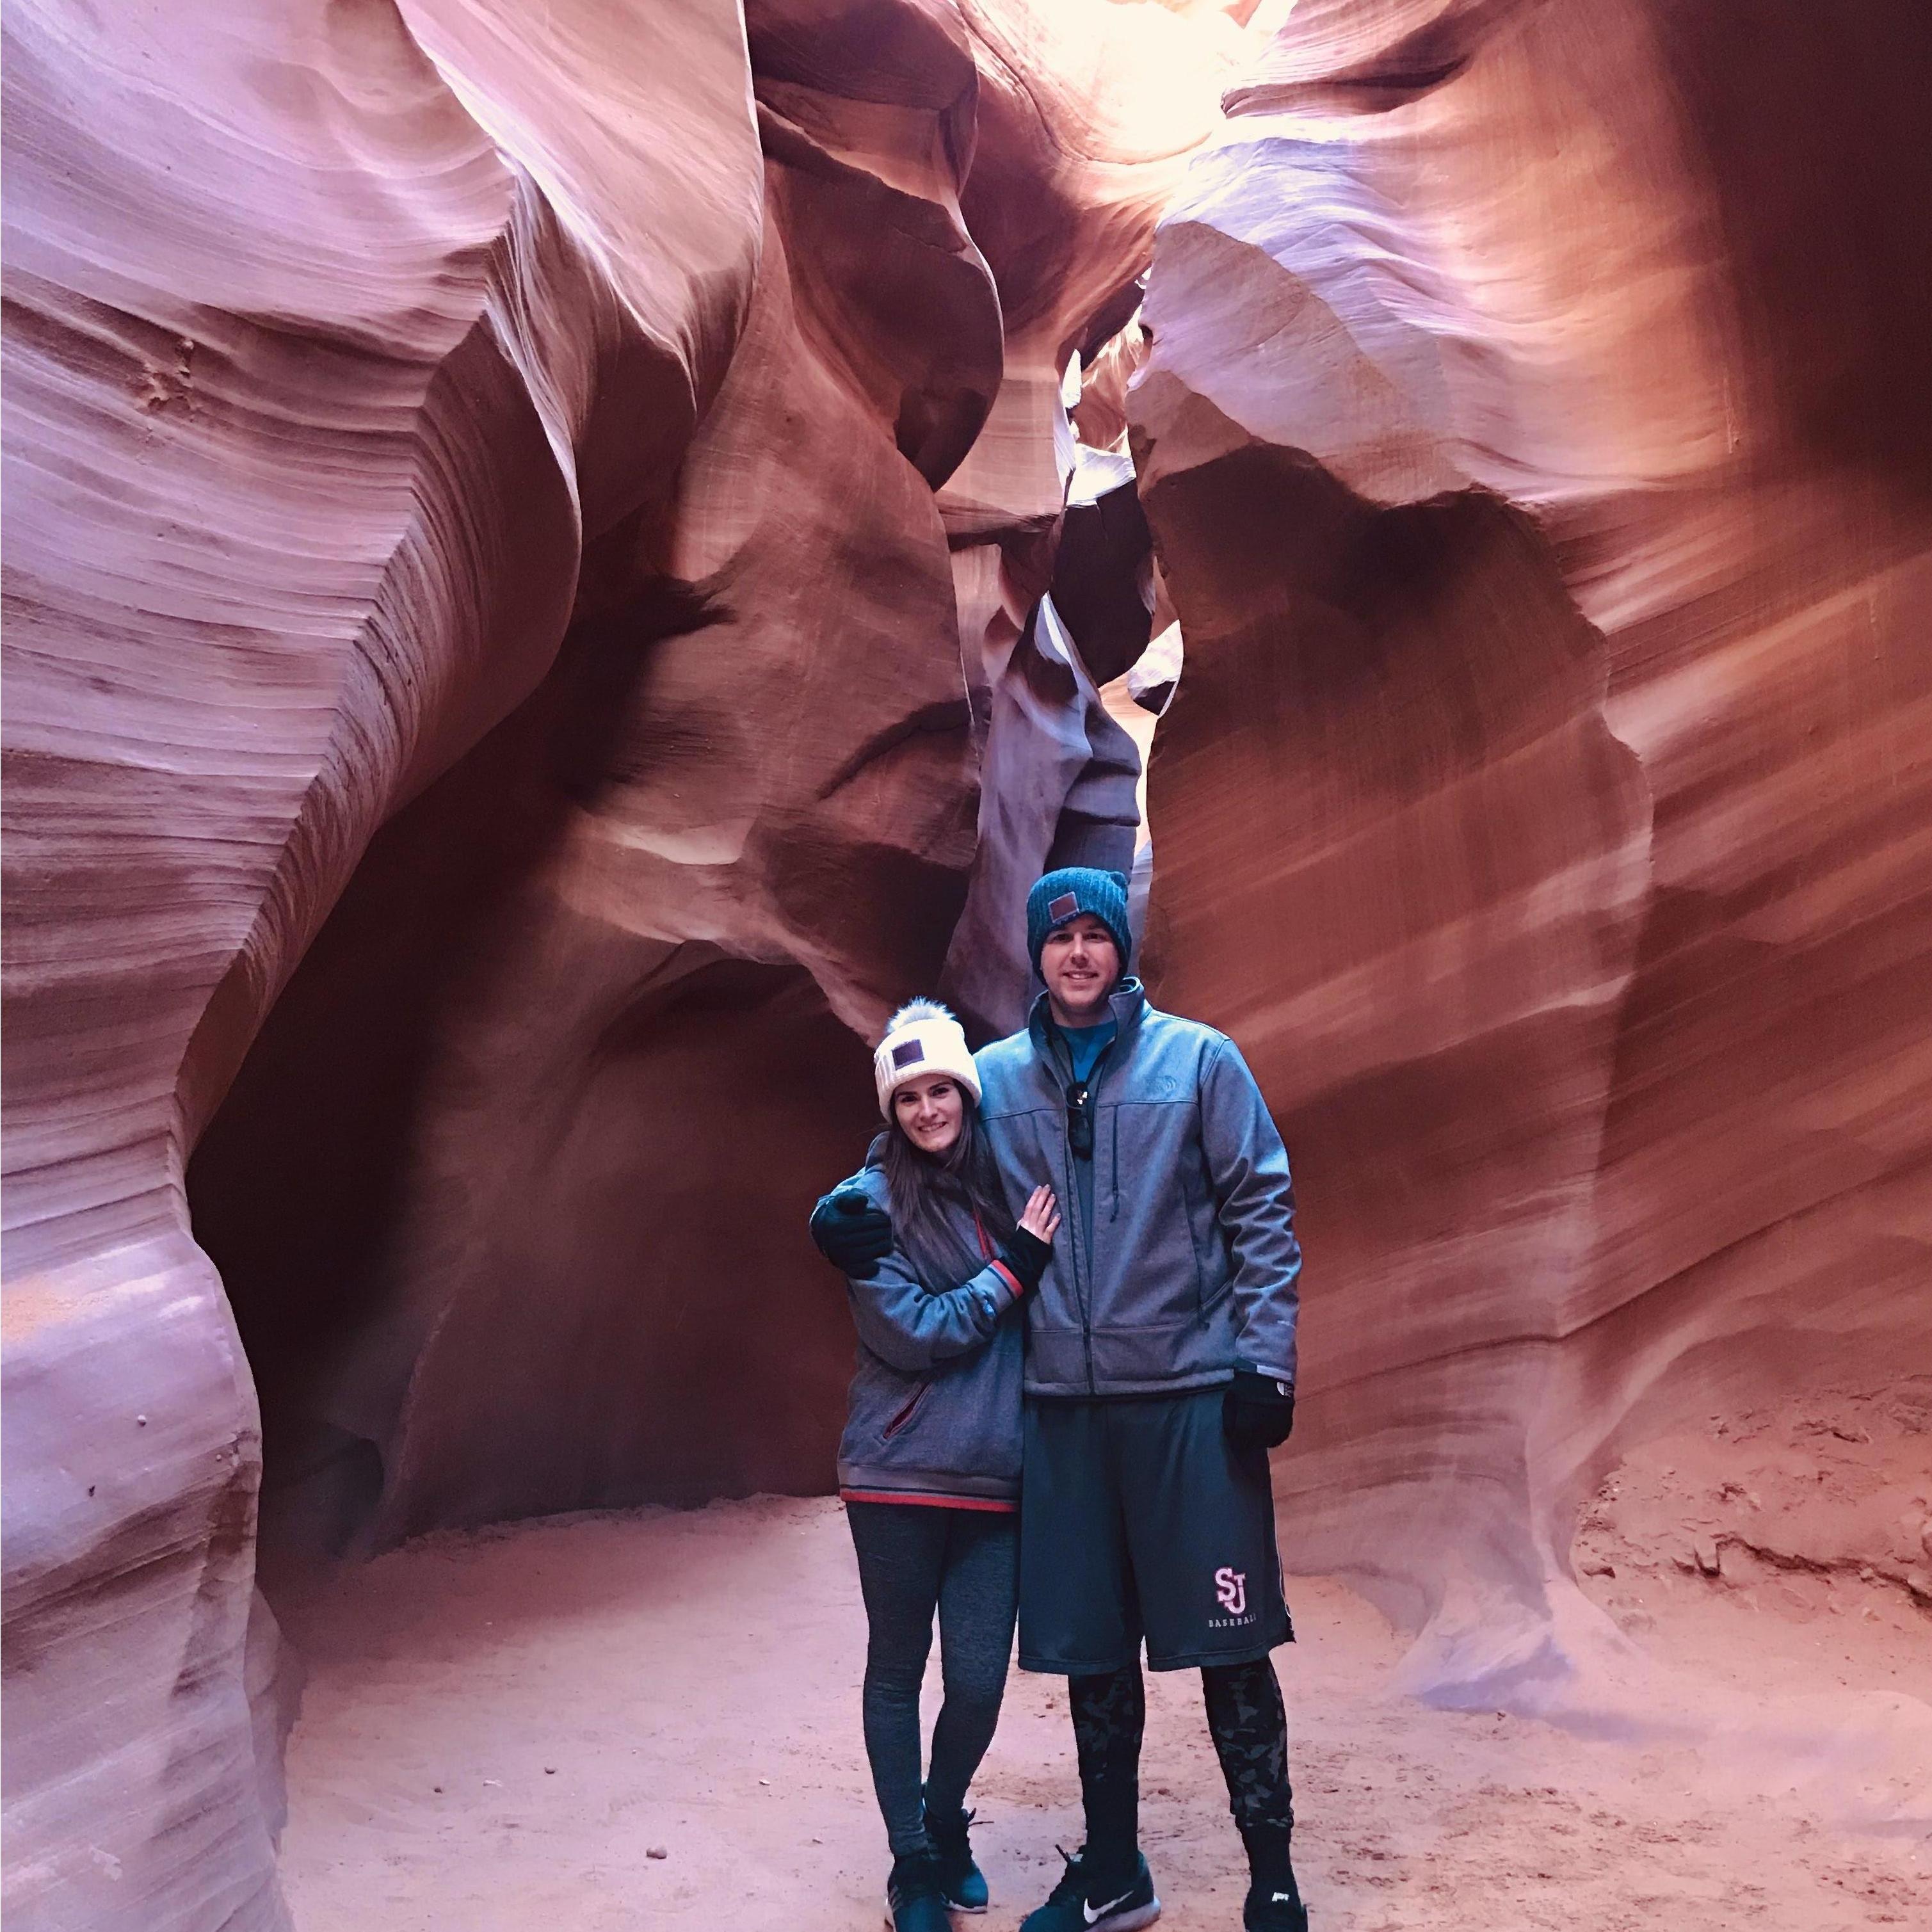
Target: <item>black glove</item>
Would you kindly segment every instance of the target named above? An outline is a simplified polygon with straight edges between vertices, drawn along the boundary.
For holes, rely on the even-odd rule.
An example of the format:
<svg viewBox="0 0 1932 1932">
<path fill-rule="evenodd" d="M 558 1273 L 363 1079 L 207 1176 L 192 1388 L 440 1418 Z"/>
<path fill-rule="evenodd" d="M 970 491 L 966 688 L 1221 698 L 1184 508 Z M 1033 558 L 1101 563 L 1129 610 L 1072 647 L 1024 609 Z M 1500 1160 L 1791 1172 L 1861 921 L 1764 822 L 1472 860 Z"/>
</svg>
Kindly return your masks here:
<svg viewBox="0 0 1932 1932">
<path fill-rule="evenodd" d="M 848 1189 L 820 1198 L 808 1224 L 812 1239 L 821 1252 L 842 1274 L 866 1280 L 876 1273 L 878 1262 L 892 1251 L 892 1225 L 889 1213 L 874 1207 L 864 1192 Z"/>
<path fill-rule="evenodd" d="M 1292 1387 L 1270 1376 L 1238 1368 L 1223 1395 L 1223 1426 L 1228 1438 L 1238 1447 L 1272 1448 L 1285 1442 L 1292 1432 L 1295 1401 Z"/>
<path fill-rule="evenodd" d="M 1051 1244 L 1036 1237 L 1024 1227 L 1016 1227 L 997 1258 L 1019 1281 L 1023 1288 L 1028 1292 L 1036 1290 L 1052 1255 Z"/>
</svg>

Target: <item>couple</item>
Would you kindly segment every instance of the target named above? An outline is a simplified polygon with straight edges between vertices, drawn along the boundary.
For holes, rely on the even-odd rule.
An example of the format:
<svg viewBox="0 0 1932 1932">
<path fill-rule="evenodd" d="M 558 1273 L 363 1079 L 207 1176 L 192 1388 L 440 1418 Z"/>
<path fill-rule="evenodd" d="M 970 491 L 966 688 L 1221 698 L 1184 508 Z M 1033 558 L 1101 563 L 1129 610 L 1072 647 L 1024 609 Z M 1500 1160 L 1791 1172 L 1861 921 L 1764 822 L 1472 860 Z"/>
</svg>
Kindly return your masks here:
<svg viewBox="0 0 1932 1932">
<path fill-rule="evenodd" d="M 862 1706 L 866 1748 L 893 1858 L 886 1900 L 895 1932 L 948 1932 L 948 1910 L 983 1910 L 988 1894 L 968 1844 L 966 1790 L 995 1730 L 1017 1612 L 1022 1667 L 1067 1676 L 1085 1819 L 1085 1844 L 1022 1932 L 1133 1932 L 1161 1910 L 1138 1839 L 1138 1772 L 1145 1712 L 1140 1650 L 1154 1669 L 1200 1669 L 1210 1731 L 1250 1865 L 1247 1932 L 1306 1932 L 1289 1852 L 1292 1821 L 1283 1703 L 1268 1653 L 1292 1637 L 1276 1547 L 1268 1454 L 1292 1426 L 1299 1254 L 1287 1157 L 1254 1081 L 1232 1042 L 1210 1028 L 1154 1010 L 1132 977 L 1125 883 L 1118 873 L 1066 868 L 1041 878 L 1028 898 L 1028 949 L 1046 986 L 1023 1032 L 973 1054 L 944 1008 L 916 1000 L 896 1016 L 874 1058 L 884 1129 L 860 1173 L 819 1202 L 811 1224 L 818 1246 L 847 1276 L 860 1347 L 838 1467 L 870 1630 Z M 945 1693 L 922 1781 L 919 1694 L 938 1610 Z"/>
</svg>

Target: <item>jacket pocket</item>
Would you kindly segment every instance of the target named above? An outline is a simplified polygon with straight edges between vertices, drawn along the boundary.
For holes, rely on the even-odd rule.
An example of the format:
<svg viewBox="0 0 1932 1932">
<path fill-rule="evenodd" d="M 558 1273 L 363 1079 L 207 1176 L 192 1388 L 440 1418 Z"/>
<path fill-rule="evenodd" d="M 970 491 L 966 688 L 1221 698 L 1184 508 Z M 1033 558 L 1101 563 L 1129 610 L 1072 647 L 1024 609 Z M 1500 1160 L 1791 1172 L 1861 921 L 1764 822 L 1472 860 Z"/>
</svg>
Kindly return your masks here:
<svg viewBox="0 0 1932 1932">
<path fill-rule="evenodd" d="M 1196 1316 L 1142 1328 L 1096 1329 L 1094 1336 L 1094 1382 L 1099 1394 L 1158 1392 L 1163 1387 L 1210 1378 L 1224 1379 L 1234 1364 L 1233 1331 L 1216 1308 L 1204 1321 Z"/>
<path fill-rule="evenodd" d="M 1201 1221 L 1207 1217 L 1206 1204 L 1199 1198 L 1194 1175 L 1189 1164 L 1183 1162 L 1180 1172 L 1182 1215 L 1187 1244 L 1188 1256 L 1194 1274 L 1196 1316 L 1204 1325 L 1208 1316 L 1210 1294 L 1202 1253 L 1198 1229 Z"/>
<path fill-rule="evenodd" d="M 1086 1352 L 1082 1330 L 1076 1326 L 1048 1328 L 1036 1324 L 1029 1328 L 1024 1360 L 1025 1386 L 1031 1392 L 1064 1395 L 1087 1393 Z"/>
<path fill-rule="evenodd" d="M 921 1383 L 912 1395 L 889 1420 L 880 1432 L 880 1442 L 890 1442 L 911 1422 L 918 1410 L 931 1392 L 932 1384 L 929 1380 Z"/>
</svg>

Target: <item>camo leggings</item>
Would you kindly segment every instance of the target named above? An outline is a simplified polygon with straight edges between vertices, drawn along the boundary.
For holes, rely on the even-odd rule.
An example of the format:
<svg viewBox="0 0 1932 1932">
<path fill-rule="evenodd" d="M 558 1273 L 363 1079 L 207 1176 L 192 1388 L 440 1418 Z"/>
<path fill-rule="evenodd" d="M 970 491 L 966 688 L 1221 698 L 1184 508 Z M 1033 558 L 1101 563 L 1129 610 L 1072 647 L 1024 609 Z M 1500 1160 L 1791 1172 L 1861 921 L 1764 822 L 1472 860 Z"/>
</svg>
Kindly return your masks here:
<svg viewBox="0 0 1932 1932">
<path fill-rule="evenodd" d="M 1087 1819 L 1088 1850 L 1102 1870 L 1129 1877 L 1137 1838 L 1138 1768 L 1144 1726 L 1144 1685 L 1138 1662 L 1114 1673 L 1070 1678 L 1070 1696 Z M 1266 1658 L 1204 1669 L 1202 1674 L 1209 1729 L 1228 1790 L 1232 1811 L 1244 1836 L 1268 1826 L 1286 1831 L 1292 1826 L 1292 1796 L 1288 1768 L 1286 1712 L 1273 1664 Z"/>
<path fill-rule="evenodd" d="M 1262 1826 L 1292 1826 L 1292 1796 L 1287 1762 L 1287 1726 L 1282 1695 L 1270 1660 L 1264 1658 L 1244 1664 L 1203 1669 L 1202 1677 L 1208 1725 L 1229 1793 L 1232 1813 L 1244 1833 Z"/>
</svg>

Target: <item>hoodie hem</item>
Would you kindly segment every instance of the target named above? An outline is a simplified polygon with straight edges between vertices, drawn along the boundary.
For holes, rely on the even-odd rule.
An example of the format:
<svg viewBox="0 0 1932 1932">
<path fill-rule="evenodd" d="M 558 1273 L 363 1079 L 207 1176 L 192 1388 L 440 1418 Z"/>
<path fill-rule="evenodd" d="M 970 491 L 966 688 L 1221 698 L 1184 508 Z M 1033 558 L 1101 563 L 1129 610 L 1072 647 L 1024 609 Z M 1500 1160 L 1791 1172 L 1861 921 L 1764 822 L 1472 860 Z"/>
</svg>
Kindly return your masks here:
<svg viewBox="0 0 1932 1932">
<path fill-rule="evenodd" d="M 1094 1388 L 1076 1384 L 1026 1383 L 1023 1393 L 1028 1400 L 1088 1401 L 1154 1397 L 1198 1394 L 1226 1387 L 1232 1380 L 1234 1370 L 1222 1369 L 1187 1376 L 1131 1381 L 1108 1379 Z"/>
<path fill-rule="evenodd" d="M 911 1505 L 1000 1514 L 1017 1514 L 1020 1507 L 1017 1498 L 964 1496 L 897 1490 L 869 1490 L 842 1486 L 838 1492 L 841 1502 Z"/>
</svg>

